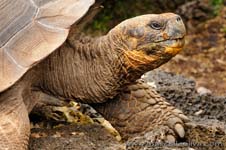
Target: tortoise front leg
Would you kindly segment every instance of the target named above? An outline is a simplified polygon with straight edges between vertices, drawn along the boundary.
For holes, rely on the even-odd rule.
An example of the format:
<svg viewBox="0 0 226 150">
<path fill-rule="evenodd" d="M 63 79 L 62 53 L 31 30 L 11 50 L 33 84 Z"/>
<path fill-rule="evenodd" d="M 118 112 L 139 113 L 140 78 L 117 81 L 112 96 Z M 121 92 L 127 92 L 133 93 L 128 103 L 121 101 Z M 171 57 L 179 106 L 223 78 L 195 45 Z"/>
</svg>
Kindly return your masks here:
<svg viewBox="0 0 226 150">
<path fill-rule="evenodd" d="M 148 85 L 140 80 L 133 84 L 128 86 L 124 89 L 122 93 L 115 98 L 106 102 L 102 104 L 94 104 L 93 107 L 103 115 L 107 120 L 111 122 L 114 127 L 121 133 L 123 138 L 126 139 L 140 134 L 144 134 L 149 131 L 152 131 L 153 129 L 157 129 L 161 126 L 167 127 L 167 130 L 163 131 L 165 136 L 163 141 L 168 141 L 169 138 L 174 141 L 178 138 L 182 138 L 185 136 L 184 125 L 185 121 L 186 122 L 190 120 L 179 110 L 174 107 L 170 104 L 153 89 Z"/>
<path fill-rule="evenodd" d="M 30 129 L 30 125 L 27 111 L 23 101 L 22 98 L 14 97 L 9 97 L 11 98 L 3 99 L 5 100 L 0 99 L 0 150 L 23 150 L 27 149 L 28 140 L 29 140 Z M 5 98 L 4 96 L 0 98 Z"/>
</svg>

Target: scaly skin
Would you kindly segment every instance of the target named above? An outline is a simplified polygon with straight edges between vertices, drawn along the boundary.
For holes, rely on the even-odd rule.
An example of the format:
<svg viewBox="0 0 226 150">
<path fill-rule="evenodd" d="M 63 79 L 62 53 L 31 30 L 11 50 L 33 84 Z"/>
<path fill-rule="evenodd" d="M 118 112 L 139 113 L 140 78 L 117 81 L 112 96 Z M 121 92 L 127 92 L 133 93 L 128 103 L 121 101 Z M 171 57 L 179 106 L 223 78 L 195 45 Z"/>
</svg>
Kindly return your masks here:
<svg viewBox="0 0 226 150">
<path fill-rule="evenodd" d="M 0 111 L 2 119 L 8 121 L 9 118 L 15 119 L 15 124 L 6 124 L 0 121 L 0 129 L 2 129 L 0 136 L 1 141 L 0 147 L 7 145 L 12 149 L 12 147 L 18 147 L 18 149 L 24 149 L 24 143 L 27 143 L 27 136 L 29 132 L 28 118 L 28 114 L 42 97 L 40 93 L 44 93 L 62 100 L 69 99 L 91 104 L 106 102 L 101 109 L 96 108 L 105 116 L 117 127 L 124 137 L 129 137 L 152 129 L 160 124 L 164 124 L 174 131 L 173 135 L 183 138 L 184 134 L 184 130 L 183 125 L 186 119 L 182 113 L 166 102 L 150 88 L 145 89 L 145 85 L 137 82 L 141 75 L 148 71 L 156 68 L 165 63 L 178 53 L 182 48 L 184 44 L 185 28 L 181 18 L 177 15 L 170 13 L 156 15 L 145 15 L 126 20 L 111 30 L 107 35 L 88 41 L 84 39 L 76 41 L 67 41 L 57 50 L 32 69 L 12 87 L 4 93 L 0 93 L 0 106 L 8 108 L 13 111 Z M 14 105 L 12 99 L 16 99 L 18 105 Z M 144 89 L 143 93 L 135 89 Z M 133 96 L 133 98 L 127 98 L 124 96 Z M 131 95 L 125 93 L 131 91 Z M 20 128 L 15 128 L 18 124 Z M 6 133 L 10 130 L 13 132 Z M 138 122 L 132 122 L 133 120 Z"/>
<path fill-rule="evenodd" d="M 115 128 L 121 133 L 124 139 L 126 139 L 136 136 L 134 135 L 139 135 L 152 130 L 162 125 L 169 127 L 169 134 L 162 139 L 164 141 L 168 141 L 167 136 L 170 136 L 171 133 L 174 138 L 180 137 L 183 138 L 185 133 L 183 127 L 185 122 L 190 121 L 182 112 L 171 105 L 152 88 L 141 80 L 139 80 L 134 83 L 129 85 L 124 88 L 121 94 L 114 99 L 101 104 L 94 104 L 93 107 L 106 117 L 106 119 L 110 121 Z"/>
</svg>

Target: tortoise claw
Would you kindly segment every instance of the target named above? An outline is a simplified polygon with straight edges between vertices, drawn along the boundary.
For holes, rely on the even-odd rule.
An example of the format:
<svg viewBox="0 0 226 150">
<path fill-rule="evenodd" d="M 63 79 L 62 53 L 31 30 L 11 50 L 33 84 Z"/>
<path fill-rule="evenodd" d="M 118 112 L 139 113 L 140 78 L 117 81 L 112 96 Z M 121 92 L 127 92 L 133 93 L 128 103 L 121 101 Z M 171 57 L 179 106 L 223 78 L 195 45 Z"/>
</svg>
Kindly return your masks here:
<svg viewBox="0 0 226 150">
<path fill-rule="evenodd" d="M 175 126 L 175 130 L 177 134 L 178 134 L 180 138 L 184 138 L 185 134 L 185 132 L 184 128 L 181 124 L 177 123 Z"/>
<path fill-rule="evenodd" d="M 175 143 L 176 141 L 175 137 L 172 135 L 167 135 L 166 138 L 166 142 L 169 143 Z"/>
<path fill-rule="evenodd" d="M 178 117 L 180 118 L 185 122 L 190 122 L 191 121 L 188 117 L 183 114 L 179 114 Z"/>
<path fill-rule="evenodd" d="M 190 122 L 190 119 L 186 116 L 179 110 L 176 109 L 172 111 L 172 115 L 168 120 L 166 124 L 172 129 L 174 130 L 175 134 L 177 134 L 180 138 L 184 138 L 185 136 L 185 129 L 184 127 L 186 123 Z"/>
</svg>

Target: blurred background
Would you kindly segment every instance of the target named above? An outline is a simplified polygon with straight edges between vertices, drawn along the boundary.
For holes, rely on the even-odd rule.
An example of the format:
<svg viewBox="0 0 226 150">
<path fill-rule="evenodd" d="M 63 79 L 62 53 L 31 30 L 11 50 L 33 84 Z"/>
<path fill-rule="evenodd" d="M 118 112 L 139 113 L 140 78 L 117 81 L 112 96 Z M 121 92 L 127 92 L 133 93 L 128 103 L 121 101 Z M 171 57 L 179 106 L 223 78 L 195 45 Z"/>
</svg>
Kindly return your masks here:
<svg viewBox="0 0 226 150">
<path fill-rule="evenodd" d="M 165 71 L 183 75 L 184 76 L 195 80 L 197 89 L 203 89 L 216 95 L 226 95 L 226 0 L 107 0 L 103 1 L 100 11 L 96 16 L 94 20 L 83 31 L 94 36 L 105 34 L 113 27 L 125 19 L 144 14 L 153 13 L 173 12 L 179 14 L 183 19 L 187 28 L 186 44 L 184 50 L 168 63 L 159 68 Z"/>
</svg>

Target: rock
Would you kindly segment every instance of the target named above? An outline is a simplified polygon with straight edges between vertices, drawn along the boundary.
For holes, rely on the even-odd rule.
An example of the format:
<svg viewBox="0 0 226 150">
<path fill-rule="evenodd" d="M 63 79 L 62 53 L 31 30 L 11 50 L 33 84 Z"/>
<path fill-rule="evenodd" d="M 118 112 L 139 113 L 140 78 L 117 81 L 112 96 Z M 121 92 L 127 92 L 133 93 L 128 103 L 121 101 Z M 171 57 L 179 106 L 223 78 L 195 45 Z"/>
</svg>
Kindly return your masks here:
<svg viewBox="0 0 226 150">
<path fill-rule="evenodd" d="M 198 87 L 197 90 L 198 94 L 201 95 L 211 94 L 212 92 L 208 89 L 204 87 Z"/>
<path fill-rule="evenodd" d="M 176 75 L 172 73 L 168 73 L 160 70 L 156 70 L 154 71 L 148 72 L 148 73 L 144 75 L 143 79 L 147 82 L 154 82 L 156 86 L 156 90 L 172 104 L 183 111 L 186 115 L 195 116 L 197 116 L 208 119 L 217 119 L 226 123 L 226 106 L 225 108 L 226 100 L 226 95 L 224 96 L 215 96 L 207 92 L 206 94 L 199 94 L 197 91 L 195 81 L 191 79 L 188 79 L 180 75 Z"/>
</svg>

